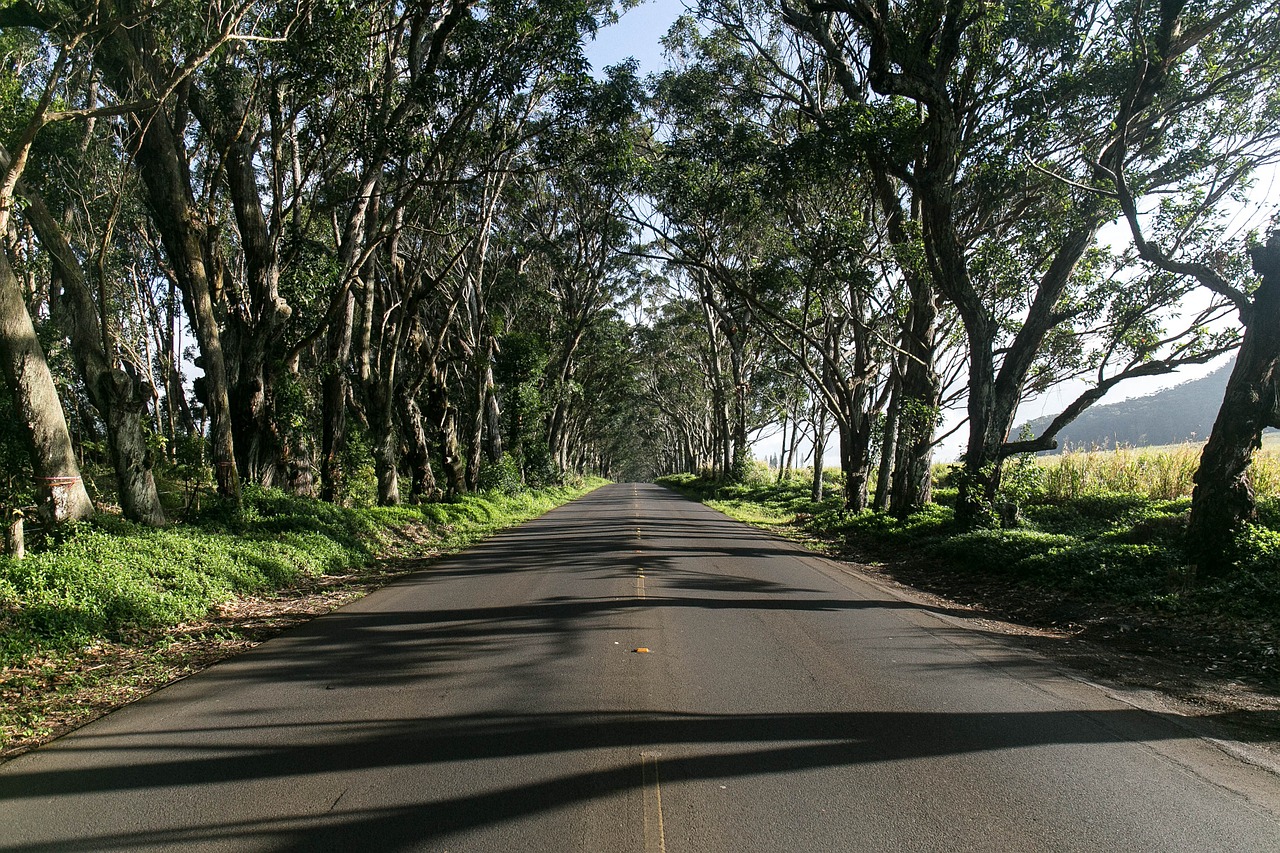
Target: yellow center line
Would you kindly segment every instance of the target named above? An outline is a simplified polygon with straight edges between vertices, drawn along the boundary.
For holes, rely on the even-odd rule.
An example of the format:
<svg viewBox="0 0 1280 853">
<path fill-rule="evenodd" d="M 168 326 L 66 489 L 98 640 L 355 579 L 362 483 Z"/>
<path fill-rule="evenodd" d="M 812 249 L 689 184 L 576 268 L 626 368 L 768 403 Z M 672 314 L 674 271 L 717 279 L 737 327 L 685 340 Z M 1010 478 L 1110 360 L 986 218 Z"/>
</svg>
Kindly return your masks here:
<svg viewBox="0 0 1280 853">
<path fill-rule="evenodd" d="M 651 751 L 641 752 L 641 762 L 644 798 L 644 845 L 645 853 L 665 853 L 665 843 L 660 784 L 657 761 L 659 753 Z"/>
</svg>

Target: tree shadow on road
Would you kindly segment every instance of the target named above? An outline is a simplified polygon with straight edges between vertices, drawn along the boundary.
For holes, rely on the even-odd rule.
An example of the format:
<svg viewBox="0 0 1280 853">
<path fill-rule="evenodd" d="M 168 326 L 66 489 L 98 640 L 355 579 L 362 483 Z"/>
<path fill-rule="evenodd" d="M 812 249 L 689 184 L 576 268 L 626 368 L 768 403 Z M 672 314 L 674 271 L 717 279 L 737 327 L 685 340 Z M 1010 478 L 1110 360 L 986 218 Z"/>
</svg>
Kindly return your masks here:
<svg viewBox="0 0 1280 853">
<path fill-rule="evenodd" d="M 19 761 L 0 777 L 0 802 L 110 792 L 150 790 L 158 797 L 175 788 L 268 780 L 300 786 L 306 776 L 457 764 L 532 755 L 566 755 L 616 749 L 632 757 L 617 766 L 504 784 L 482 792 L 434 797 L 424 790 L 419 801 L 393 808 L 335 808 L 331 813 L 248 819 L 238 824 L 190 822 L 168 831 L 150 830 L 132 834 L 103 834 L 58 840 L 57 849 L 70 851 L 163 844 L 175 845 L 215 839 L 234 846 L 238 837 L 284 850 L 353 849 L 393 850 L 641 788 L 640 752 L 658 750 L 666 777 L 682 780 L 718 780 L 990 751 L 1068 744 L 1099 745 L 1187 738 L 1192 736 L 1146 712 L 1127 709 L 1085 712 L 933 713 L 853 712 L 712 715 L 657 712 L 533 714 L 226 728 L 229 744 L 254 740 L 264 745 L 209 749 L 198 757 L 181 760 L 138 760 L 124 743 L 118 761 L 91 769 L 43 771 Z M 181 748 L 200 731 L 178 730 L 150 735 L 145 749 Z M 112 749 L 89 738 L 79 749 Z M 592 767 L 593 761 L 573 761 L 574 767 Z M 0 841 L 0 850 L 16 849 Z"/>
</svg>

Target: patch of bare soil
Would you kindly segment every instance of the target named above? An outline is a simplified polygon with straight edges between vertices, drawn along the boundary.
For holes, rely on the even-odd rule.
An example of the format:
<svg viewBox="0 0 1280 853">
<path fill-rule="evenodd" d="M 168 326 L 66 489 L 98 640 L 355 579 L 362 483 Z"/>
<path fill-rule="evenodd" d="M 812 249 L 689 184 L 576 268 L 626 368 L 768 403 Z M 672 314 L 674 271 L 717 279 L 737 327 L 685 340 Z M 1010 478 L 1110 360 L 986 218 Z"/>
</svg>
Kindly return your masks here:
<svg viewBox="0 0 1280 853">
<path fill-rule="evenodd" d="M 1280 760 L 1280 662 L 1276 651 L 1280 638 L 1273 623 L 1202 615 L 1186 616 L 1137 612 L 1069 599 L 1049 592 L 995 578 L 970 575 L 928 560 L 870 561 L 864 555 L 846 552 L 840 555 L 871 576 L 906 589 L 941 609 L 965 611 L 981 631 L 1006 638 L 1145 706 L 1188 719 L 1210 735 L 1246 742 Z"/>
<path fill-rule="evenodd" d="M 6 722 L 0 729 L 0 764 L 140 698 L 168 684 L 249 649 L 282 632 L 353 601 L 403 575 L 422 567 L 429 557 L 384 559 L 354 573 L 305 579 L 293 587 L 265 596 L 237 598 L 219 605 L 206 619 L 154 632 L 142 632 L 72 652 L 51 654 L 0 670 L 0 705 L 6 708 Z"/>
</svg>

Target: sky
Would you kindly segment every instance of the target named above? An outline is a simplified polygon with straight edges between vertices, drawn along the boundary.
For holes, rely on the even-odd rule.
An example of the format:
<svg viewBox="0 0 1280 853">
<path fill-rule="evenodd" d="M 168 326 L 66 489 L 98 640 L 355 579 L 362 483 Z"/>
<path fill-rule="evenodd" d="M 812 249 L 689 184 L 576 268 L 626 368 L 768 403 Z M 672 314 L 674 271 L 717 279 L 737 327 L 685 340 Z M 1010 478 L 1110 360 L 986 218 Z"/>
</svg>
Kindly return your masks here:
<svg viewBox="0 0 1280 853">
<path fill-rule="evenodd" d="M 601 30 L 586 52 L 596 72 L 631 57 L 639 61 L 641 77 L 661 70 L 666 63 L 660 41 L 677 17 L 686 11 L 685 0 L 646 0 L 638 6 L 624 13 L 618 23 Z M 1225 357 L 1206 365 L 1188 368 L 1175 374 L 1136 380 L 1118 385 L 1101 401 L 1100 405 L 1144 395 L 1205 375 L 1225 363 Z M 1017 423 L 1059 412 L 1087 386 L 1080 381 L 1066 384 L 1038 397 L 1028 400 L 1020 407 Z M 939 446 L 936 457 L 940 461 L 956 460 L 962 452 L 967 432 L 961 428 Z M 781 441 L 776 429 L 771 429 L 754 443 L 755 456 L 761 460 L 780 453 Z M 1259 199 L 1276 199 L 1280 192 L 1280 172 L 1273 170 L 1259 181 L 1254 194 Z M 963 411 L 950 413 L 943 426 L 943 432 L 950 431 L 963 416 Z M 838 458 L 834 442 L 829 442 L 825 465 L 836 465 Z"/>
<path fill-rule="evenodd" d="M 661 70 L 664 62 L 660 40 L 678 16 L 685 12 L 684 0 L 646 0 L 642 4 L 625 12 L 618 24 L 602 29 L 597 35 L 596 40 L 588 45 L 586 53 L 598 74 L 606 66 L 616 64 L 632 56 L 640 63 L 641 76 Z"/>
</svg>

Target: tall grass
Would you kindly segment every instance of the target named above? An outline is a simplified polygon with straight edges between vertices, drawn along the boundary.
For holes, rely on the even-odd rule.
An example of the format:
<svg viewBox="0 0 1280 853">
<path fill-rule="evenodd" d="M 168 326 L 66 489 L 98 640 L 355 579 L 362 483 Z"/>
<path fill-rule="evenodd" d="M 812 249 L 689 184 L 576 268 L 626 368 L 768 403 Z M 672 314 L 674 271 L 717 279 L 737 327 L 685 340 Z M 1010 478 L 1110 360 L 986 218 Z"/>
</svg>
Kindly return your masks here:
<svg viewBox="0 0 1280 853">
<path fill-rule="evenodd" d="M 1044 497 L 1053 500 L 1067 500 L 1111 494 L 1126 494 L 1143 496 L 1153 500 L 1167 501 L 1190 496 L 1194 487 L 1193 477 L 1199 465 L 1203 444 L 1186 444 L 1146 448 L 1122 447 L 1110 450 L 1069 450 L 1054 456 L 1042 457 L 1037 460 Z M 1258 497 L 1280 497 L 1280 449 L 1273 445 L 1257 452 L 1250 473 Z"/>
</svg>

